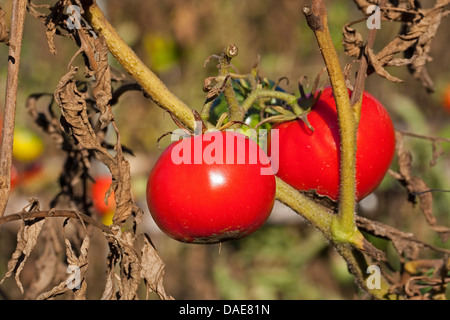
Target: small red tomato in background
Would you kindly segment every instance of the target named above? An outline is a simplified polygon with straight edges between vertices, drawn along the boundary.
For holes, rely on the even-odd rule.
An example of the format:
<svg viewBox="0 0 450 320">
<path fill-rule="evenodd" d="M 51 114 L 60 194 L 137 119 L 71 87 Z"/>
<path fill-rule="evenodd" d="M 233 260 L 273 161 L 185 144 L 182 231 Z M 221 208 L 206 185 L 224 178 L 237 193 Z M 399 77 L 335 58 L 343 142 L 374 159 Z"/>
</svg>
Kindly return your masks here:
<svg viewBox="0 0 450 320">
<path fill-rule="evenodd" d="M 271 213 L 275 199 L 275 178 L 273 174 L 261 174 L 262 169 L 271 170 L 267 156 L 257 144 L 242 134 L 230 132 L 211 132 L 178 141 L 172 144 L 160 155 L 149 176 L 147 184 L 147 202 L 152 217 L 161 230 L 178 241 L 190 243 L 215 243 L 242 238 L 254 232 L 263 225 Z M 253 150 L 259 153 L 257 161 L 252 162 L 249 155 Z M 216 163 L 206 160 L 209 151 L 217 159 Z M 195 158 L 199 156 L 200 151 L 201 163 L 196 164 Z M 232 146 L 226 142 L 232 139 L 236 142 Z M 237 162 L 243 154 L 242 163 Z M 180 157 L 187 161 L 182 162 Z M 212 151 L 213 146 L 217 147 Z"/>
<path fill-rule="evenodd" d="M 327 87 L 323 91 L 319 99 L 307 116 L 308 121 L 315 130 L 311 131 L 302 120 L 286 122 L 273 127 L 279 130 L 279 169 L 277 175 L 286 182 L 301 191 L 315 190 L 318 194 L 326 196 L 334 200 L 338 200 L 339 188 L 340 138 L 336 107 L 331 87 Z M 356 171 L 356 196 L 358 201 L 370 194 L 381 182 L 390 166 L 395 150 L 395 131 L 391 120 L 387 111 L 378 100 L 368 93 L 364 92 L 360 119 L 357 136 Z"/>
<path fill-rule="evenodd" d="M 112 182 L 112 179 L 110 175 L 100 175 L 95 178 L 95 182 L 92 186 L 92 194 L 93 204 L 99 216 L 101 217 L 104 224 L 109 225 L 112 223 L 112 218 L 115 212 L 116 205 L 115 202 L 114 193 L 111 193 L 107 200 L 107 203 L 105 203 L 105 196 Z"/>
<path fill-rule="evenodd" d="M 19 181 L 19 174 L 17 170 L 17 169 L 14 164 L 11 167 L 11 186 L 11 190 L 15 188 Z"/>
<path fill-rule="evenodd" d="M 450 113 L 450 84 L 448 84 L 444 91 L 442 102 L 442 104 L 445 110 Z"/>
</svg>

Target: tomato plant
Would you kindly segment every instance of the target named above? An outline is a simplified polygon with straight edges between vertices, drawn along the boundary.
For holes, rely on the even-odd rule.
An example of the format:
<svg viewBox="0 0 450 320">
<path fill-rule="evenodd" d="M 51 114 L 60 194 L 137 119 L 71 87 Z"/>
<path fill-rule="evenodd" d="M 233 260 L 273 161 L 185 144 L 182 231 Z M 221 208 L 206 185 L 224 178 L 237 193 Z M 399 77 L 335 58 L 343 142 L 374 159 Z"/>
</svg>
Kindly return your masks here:
<svg viewBox="0 0 450 320">
<path fill-rule="evenodd" d="M 262 226 L 269 216 L 274 204 L 275 196 L 275 178 L 270 168 L 269 160 L 260 147 L 252 140 L 239 133 L 215 131 L 183 139 L 172 144 L 160 155 L 149 176 L 147 186 L 147 199 L 149 210 L 156 223 L 166 234 L 179 241 L 191 243 L 215 243 L 244 237 L 252 233 Z M 253 152 L 258 152 L 257 161 L 252 161 Z M 179 158 L 185 158 L 182 163 Z"/>
<path fill-rule="evenodd" d="M 310 130 L 302 120 L 291 121 L 276 125 L 274 128 L 279 130 L 279 169 L 277 175 L 297 189 L 303 191 L 314 190 L 319 194 L 337 201 L 339 193 L 339 179 L 340 139 L 337 118 L 336 106 L 331 87 L 326 87 L 320 97 L 307 116 L 309 122 L 315 131 Z M 358 201 L 370 194 L 381 182 L 389 167 L 395 153 L 395 134 L 393 124 L 387 111 L 380 102 L 368 93 L 364 92 L 360 119 L 357 136 L 356 171 L 356 194 Z"/>
</svg>

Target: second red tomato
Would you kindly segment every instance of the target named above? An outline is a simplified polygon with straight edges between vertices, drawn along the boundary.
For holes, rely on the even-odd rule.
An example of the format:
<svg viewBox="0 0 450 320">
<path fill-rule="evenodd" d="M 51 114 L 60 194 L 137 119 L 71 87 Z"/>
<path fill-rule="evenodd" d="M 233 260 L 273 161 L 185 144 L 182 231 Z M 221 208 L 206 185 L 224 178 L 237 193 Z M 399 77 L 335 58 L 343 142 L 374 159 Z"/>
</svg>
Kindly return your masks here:
<svg viewBox="0 0 450 320">
<path fill-rule="evenodd" d="M 307 119 L 315 131 L 310 130 L 302 120 L 286 122 L 273 127 L 279 130 L 279 169 L 277 175 L 286 182 L 299 190 L 305 191 L 314 190 L 319 194 L 337 201 L 339 193 L 340 138 L 336 107 L 331 87 L 327 87 L 309 113 Z M 383 105 L 366 91 L 363 96 L 361 115 L 357 136 L 356 173 L 356 195 L 358 201 L 370 194 L 381 182 L 390 166 L 395 150 L 395 131 L 390 117 Z"/>
</svg>

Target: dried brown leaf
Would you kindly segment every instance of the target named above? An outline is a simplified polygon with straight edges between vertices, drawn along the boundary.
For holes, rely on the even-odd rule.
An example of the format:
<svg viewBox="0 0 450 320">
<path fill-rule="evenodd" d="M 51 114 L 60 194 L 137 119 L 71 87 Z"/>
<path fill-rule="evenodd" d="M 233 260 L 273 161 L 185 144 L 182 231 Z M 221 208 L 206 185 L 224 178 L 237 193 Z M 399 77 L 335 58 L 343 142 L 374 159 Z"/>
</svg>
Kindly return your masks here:
<svg viewBox="0 0 450 320">
<path fill-rule="evenodd" d="M 446 254 L 450 254 L 450 250 L 439 248 L 421 241 L 416 238 L 414 234 L 401 231 L 395 228 L 377 221 L 374 221 L 357 215 L 356 220 L 358 227 L 367 232 L 375 236 L 387 239 L 391 241 L 397 251 L 400 255 L 412 260 L 416 259 L 421 249 L 428 249 Z"/>
<path fill-rule="evenodd" d="M 9 31 L 8 31 L 4 17 L 5 13 L 1 7 L 0 5 L 0 42 L 2 42 L 6 44 L 7 45 L 9 45 Z"/>
<path fill-rule="evenodd" d="M 113 118 L 113 114 L 111 109 L 110 102 L 112 98 L 111 77 L 110 68 L 108 62 L 108 47 L 103 36 L 95 39 L 94 42 L 95 53 L 97 57 L 96 62 L 97 62 L 96 69 L 94 70 L 94 76 L 96 80 L 93 90 L 93 94 L 96 101 L 96 104 L 101 114 L 99 120 L 101 124 L 101 128 L 108 126 Z"/>
<path fill-rule="evenodd" d="M 160 258 L 149 237 L 146 233 L 142 237 L 144 241 L 144 244 L 141 251 L 141 276 L 144 280 L 147 286 L 147 289 L 149 292 L 153 291 L 157 293 L 161 299 L 165 300 L 169 300 L 173 299 L 170 295 L 166 294 L 163 284 L 164 271 L 165 265 L 161 258 Z"/>
<path fill-rule="evenodd" d="M 109 240 L 110 252 L 108 256 L 108 266 L 106 283 L 104 291 L 102 295 L 102 299 L 109 299 L 132 300 L 138 298 L 137 293 L 138 287 L 143 279 L 147 287 L 147 294 L 153 291 L 158 294 L 161 299 L 174 299 L 166 293 L 163 286 L 164 264 L 154 248 L 148 235 L 144 234 L 137 235 L 129 231 L 123 232 L 119 229 L 115 227 L 115 235 L 107 235 Z"/>
<path fill-rule="evenodd" d="M 66 246 L 66 254 L 68 266 L 66 272 L 70 275 L 59 284 L 54 287 L 50 290 L 41 294 L 37 298 L 37 300 L 46 300 L 69 291 L 72 291 L 76 300 L 86 300 L 86 288 L 87 290 L 86 274 L 89 262 L 88 257 L 88 253 L 90 245 L 90 237 L 86 234 L 79 249 L 80 255 L 76 254 L 69 239 L 65 237 L 64 241 Z M 64 229 L 67 225 L 68 219 L 64 224 Z"/>
<path fill-rule="evenodd" d="M 356 31 L 356 29 L 352 28 L 351 28 L 349 24 L 346 24 L 343 28 L 343 46 L 346 54 L 351 57 L 359 58 L 364 47 L 364 43 L 361 34 Z"/>
<path fill-rule="evenodd" d="M 367 49 L 369 50 L 366 50 L 369 62 L 372 67 L 373 67 L 377 74 L 393 82 L 400 83 L 404 81 L 394 76 L 393 76 L 387 72 L 384 68 L 382 63 L 378 60 L 372 49 Z"/>
<path fill-rule="evenodd" d="M 439 226 L 433 212 L 433 196 L 426 182 L 412 174 L 412 154 L 404 147 L 403 136 L 399 131 L 396 135 L 397 145 L 397 151 L 399 170 L 394 176 L 407 189 L 409 196 L 409 201 L 415 203 L 416 197 L 419 199 L 419 207 L 431 229 L 438 233 L 443 241 L 447 241 L 450 234 L 450 228 Z"/>
<path fill-rule="evenodd" d="M 58 272 L 59 258 L 56 250 L 54 246 L 54 240 L 51 231 L 48 227 L 43 230 L 41 235 L 43 240 L 42 243 L 43 251 L 37 260 L 34 262 L 35 278 L 27 289 L 25 293 L 25 299 L 35 299 L 38 294 L 42 292 L 51 284 L 55 277 Z"/>
<path fill-rule="evenodd" d="M 23 287 L 19 278 L 21 272 L 24 267 L 25 263 L 30 255 L 36 244 L 40 233 L 45 223 L 45 219 L 35 219 L 31 220 L 23 221 L 21 227 L 17 234 L 17 243 L 16 248 L 11 258 L 8 262 L 7 267 L 7 271 L 0 283 L 1 284 L 15 272 L 15 279 L 18 286 L 22 293 L 24 293 Z"/>
</svg>

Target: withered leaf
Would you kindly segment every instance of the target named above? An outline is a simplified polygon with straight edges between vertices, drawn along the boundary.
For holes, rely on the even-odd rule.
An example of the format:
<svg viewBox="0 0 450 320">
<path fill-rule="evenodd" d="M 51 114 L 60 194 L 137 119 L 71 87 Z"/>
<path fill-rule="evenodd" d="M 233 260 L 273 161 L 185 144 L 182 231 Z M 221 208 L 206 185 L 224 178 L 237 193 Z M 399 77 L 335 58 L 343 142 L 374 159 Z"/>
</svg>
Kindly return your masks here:
<svg viewBox="0 0 450 320">
<path fill-rule="evenodd" d="M 165 264 L 164 263 L 157 253 L 156 249 L 154 248 L 148 235 L 144 234 L 142 237 L 144 241 L 144 244 L 141 251 L 141 276 L 144 280 L 147 286 L 147 290 L 156 292 L 159 295 L 160 299 L 167 300 L 174 299 L 170 295 L 166 294 L 163 284 L 163 280 Z"/>
<path fill-rule="evenodd" d="M 50 290 L 41 294 L 37 298 L 37 300 L 43 300 L 51 298 L 69 291 L 73 291 L 76 300 L 86 300 L 86 288 L 87 290 L 86 274 L 88 267 L 89 260 L 88 259 L 88 253 L 90 245 L 90 237 L 86 234 L 79 250 L 80 253 L 78 257 L 76 253 L 73 249 L 70 240 L 66 238 L 64 240 L 66 247 L 67 262 L 68 266 L 66 270 L 68 277 L 58 285 L 54 287 Z M 64 229 L 67 224 L 67 219 L 64 224 Z"/>
<path fill-rule="evenodd" d="M 356 29 L 352 28 L 351 28 L 349 24 L 346 24 L 343 28 L 343 45 L 345 52 L 348 56 L 353 57 L 359 58 L 362 50 L 364 46 L 364 43 L 361 34 L 356 31 Z"/>
<path fill-rule="evenodd" d="M 52 239 L 53 236 L 50 229 L 47 227 L 45 227 L 41 234 L 43 246 L 43 252 L 39 257 L 34 263 L 35 273 L 35 279 L 26 290 L 25 295 L 25 299 L 35 299 L 37 295 L 44 291 L 52 282 L 55 277 L 58 273 L 59 259 L 58 255 L 54 246 L 54 239 Z"/>
<path fill-rule="evenodd" d="M 108 48 L 105 40 L 102 35 L 94 40 L 95 53 L 97 56 L 97 63 L 96 68 L 94 71 L 94 76 L 96 80 L 93 90 L 93 94 L 96 101 L 96 104 L 101 114 L 99 120 L 101 124 L 101 128 L 108 126 L 113 118 L 112 110 L 110 104 L 109 104 L 112 98 L 111 79 L 111 74 L 108 62 Z"/>
<path fill-rule="evenodd" d="M 45 219 L 33 219 L 31 220 L 23 221 L 20 229 L 17 234 L 17 243 L 16 248 L 11 258 L 8 262 L 7 267 L 7 271 L 0 283 L 1 284 L 15 272 L 15 279 L 18 286 L 22 293 L 24 293 L 23 287 L 21 282 L 19 278 L 21 272 L 24 267 L 25 263 L 30 255 L 37 242 L 40 233 L 45 223 Z"/>
<path fill-rule="evenodd" d="M 163 286 L 164 264 L 154 248 L 148 235 L 144 234 L 137 235 L 128 231 L 124 232 L 115 227 L 115 235 L 106 235 L 109 239 L 110 253 L 108 256 L 108 266 L 106 283 L 104 291 L 102 295 L 102 299 L 115 299 L 128 300 L 137 299 L 137 288 L 143 279 L 147 287 L 148 293 L 153 291 L 157 293 L 161 299 L 174 299 L 166 293 Z"/>
<path fill-rule="evenodd" d="M 366 50 L 368 58 L 369 61 L 372 66 L 378 75 L 379 75 L 393 82 L 397 82 L 398 83 L 403 82 L 403 80 L 393 76 L 386 71 L 383 66 L 377 58 L 372 49 L 367 49 L 369 50 Z"/>
<path fill-rule="evenodd" d="M 405 148 L 403 140 L 403 135 L 399 132 L 396 133 L 397 146 L 397 150 L 399 169 L 398 173 L 394 177 L 403 185 L 404 185 L 408 192 L 410 201 L 414 202 L 417 196 L 420 202 L 419 207 L 424 215 L 427 222 L 431 229 L 438 233 L 443 241 L 446 241 L 450 235 L 450 228 L 438 225 L 436 218 L 433 213 L 433 196 L 431 192 L 426 192 L 430 190 L 430 189 L 426 182 L 412 174 L 412 154 Z"/>
</svg>

